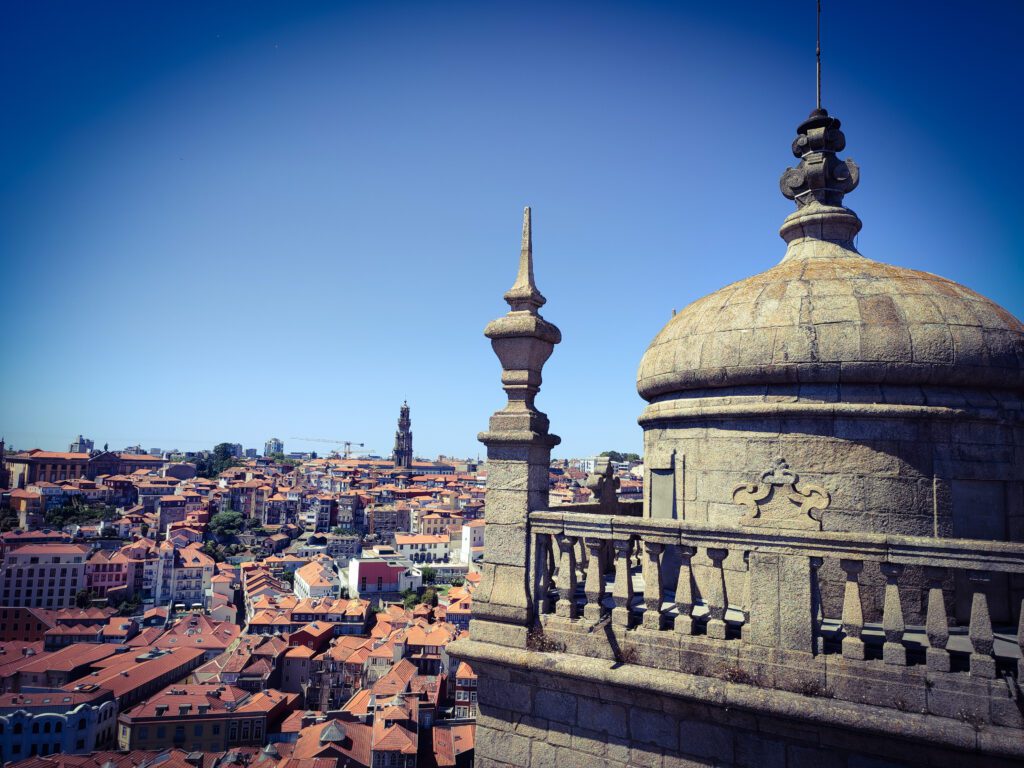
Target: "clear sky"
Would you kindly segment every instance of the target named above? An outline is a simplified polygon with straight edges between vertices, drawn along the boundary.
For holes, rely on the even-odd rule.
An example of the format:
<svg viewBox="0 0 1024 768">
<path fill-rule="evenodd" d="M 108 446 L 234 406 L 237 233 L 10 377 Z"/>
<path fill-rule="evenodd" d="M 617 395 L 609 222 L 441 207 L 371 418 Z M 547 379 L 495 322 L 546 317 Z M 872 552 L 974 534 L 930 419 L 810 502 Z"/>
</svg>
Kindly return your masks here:
<svg viewBox="0 0 1024 768">
<path fill-rule="evenodd" d="M 599 2 L 391 2 L 102 2 L 10 0 L 1 5 L 0 262 L 4 317 L 0 429 L 17 448 L 63 449 L 80 432 L 102 445 L 198 449 L 226 440 L 254 447 L 277 435 L 289 450 L 331 448 L 291 436 L 351 439 L 389 453 L 401 400 L 410 400 L 417 454 L 477 455 L 476 435 L 503 401 L 497 362 L 481 330 L 507 308 L 500 298 L 515 277 L 522 206 L 533 205 L 537 283 L 549 300 L 543 314 L 562 329 L 538 402 L 563 440 L 558 456 L 641 449 L 635 374 L 642 352 L 676 307 L 776 263 L 785 250 L 776 230 L 793 205 L 777 192 L 796 127 L 814 105 L 814 2 Z M 1023 192 L 1017 167 L 1022 116 L 1024 2 L 826 2 L 823 25 L 824 105 L 844 122 L 849 155 L 861 165 L 861 187 L 846 199 L 865 221 L 858 245 L 866 256 L 955 278 L 1024 316 Z"/>
</svg>

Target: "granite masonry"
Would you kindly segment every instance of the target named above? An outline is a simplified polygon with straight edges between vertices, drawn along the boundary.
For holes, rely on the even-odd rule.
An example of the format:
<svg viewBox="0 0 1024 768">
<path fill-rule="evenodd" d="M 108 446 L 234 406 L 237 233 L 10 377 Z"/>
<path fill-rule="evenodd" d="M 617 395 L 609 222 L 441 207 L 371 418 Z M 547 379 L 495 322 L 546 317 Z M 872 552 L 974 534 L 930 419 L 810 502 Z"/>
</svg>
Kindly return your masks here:
<svg viewBox="0 0 1024 768">
<path fill-rule="evenodd" d="M 488 446 L 487 555 L 469 637 L 448 650 L 471 662 L 479 677 L 478 766 L 847 766 L 1010 766 L 1024 761 L 1024 624 L 1024 326 L 1008 312 L 963 286 L 930 274 L 882 264 L 859 254 L 854 243 L 862 222 L 843 202 L 860 180 L 857 164 L 837 157 L 846 147 L 839 120 L 818 108 L 799 127 L 792 151 L 800 162 L 782 175 L 781 191 L 798 205 L 780 229 L 788 249 L 779 265 L 698 300 L 673 317 L 644 353 L 638 375 L 645 457 L 644 504 L 618 504 L 610 492 L 592 504 L 548 509 L 547 465 L 555 438 L 535 404 L 543 366 L 561 334 L 537 312 L 544 302 L 534 282 L 530 213 L 526 213 L 518 279 L 505 298 L 512 310 L 485 330 L 502 364 L 507 403 L 480 438 Z"/>
</svg>

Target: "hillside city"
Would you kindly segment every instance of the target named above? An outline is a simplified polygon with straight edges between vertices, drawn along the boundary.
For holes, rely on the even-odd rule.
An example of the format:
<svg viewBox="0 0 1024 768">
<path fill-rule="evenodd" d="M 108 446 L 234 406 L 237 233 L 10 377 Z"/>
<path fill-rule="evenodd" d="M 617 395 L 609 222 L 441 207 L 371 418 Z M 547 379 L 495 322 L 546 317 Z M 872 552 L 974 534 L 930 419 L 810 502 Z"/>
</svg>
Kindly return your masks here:
<svg viewBox="0 0 1024 768">
<path fill-rule="evenodd" d="M 354 455 L 351 442 L 328 454 L 286 452 L 282 439 L 270 438 L 261 451 L 226 442 L 196 454 L 133 446 L 114 451 L 80 435 L 64 451 L 12 450 L 0 442 L 0 686 L 0 761 L 20 768 L 156 766 L 191 768 L 258 765 L 262 768 L 461 767 L 473 765 L 478 678 L 469 664 L 449 659 L 446 646 L 467 634 L 486 544 L 484 529 L 486 463 L 448 459 L 422 460 L 413 454 L 410 408 L 402 404 L 391 458 Z M 637 455 L 609 452 L 599 457 L 550 463 L 551 505 L 594 501 L 596 488 L 613 476 L 620 500 L 640 500 L 642 470 Z"/>
</svg>

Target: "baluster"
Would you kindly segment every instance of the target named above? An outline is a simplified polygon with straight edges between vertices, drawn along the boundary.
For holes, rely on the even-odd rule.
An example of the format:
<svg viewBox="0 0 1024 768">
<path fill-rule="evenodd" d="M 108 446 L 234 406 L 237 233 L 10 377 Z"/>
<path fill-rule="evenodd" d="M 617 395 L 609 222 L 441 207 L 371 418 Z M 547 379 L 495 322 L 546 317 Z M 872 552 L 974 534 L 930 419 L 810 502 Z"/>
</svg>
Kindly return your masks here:
<svg viewBox="0 0 1024 768">
<path fill-rule="evenodd" d="M 823 603 L 820 589 L 819 570 L 823 563 L 823 557 L 810 557 L 811 598 L 812 636 L 814 652 L 820 655 L 824 653 L 824 638 L 822 634 L 822 627 L 824 618 Z"/>
<path fill-rule="evenodd" d="M 863 561 L 840 559 L 840 565 L 846 574 L 847 579 L 845 584 L 842 619 L 843 638 L 842 643 L 842 657 L 853 659 L 865 659 L 864 643 L 861 637 L 864 625 L 863 612 L 859 587 L 859 575 L 863 568 Z"/>
<path fill-rule="evenodd" d="M 1017 682 L 1018 686 L 1024 685 L 1024 599 L 1022 599 L 1020 609 L 1017 636 L 1017 640 L 1021 655 L 1021 659 L 1018 662 L 1018 671 Z"/>
<path fill-rule="evenodd" d="M 644 599 L 644 612 L 642 618 L 642 626 L 647 629 L 656 630 L 661 630 L 661 611 L 663 588 L 661 574 L 661 564 L 660 559 L 665 546 L 661 543 L 643 541 L 644 561 L 643 573 L 645 582 Z"/>
<path fill-rule="evenodd" d="M 605 557 L 605 540 L 592 538 L 585 539 L 586 547 L 589 551 L 589 565 L 586 572 L 586 578 L 584 588 L 587 601 L 584 610 L 584 618 L 596 622 L 606 616 L 607 610 L 603 603 L 606 595 L 604 576 L 606 566 Z"/>
<path fill-rule="evenodd" d="M 556 539 L 560 555 L 558 569 L 556 576 L 556 586 L 559 596 L 556 606 L 555 612 L 557 616 L 575 619 L 578 615 L 578 607 L 576 603 L 576 594 L 577 580 L 575 551 L 576 537 L 559 534 Z"/>
<path fill-rule="evenodd" d="M 550 559 L 551 547 L 551 536 L 547 534 L 537 534 L 535 540 L 535 562 L 536 572 L 534 597 L 537 615 L 545 615 L 551 613 L 550 593 L 552 585 L 552 564 Z"/>
<path fill-rule="evenodd" d="M 585 581 L 589 563 L 589 559 L 587 553 L 586 541 L 582 536 L 577 539 L 578 556 L 576 557 L 577 569 L 580 577 Z"/>
<path fill-rule="evenodd" d="M 677 615 L 674 622 L 674 631 L 686 635 L 692 635 L 694 626 L 692 611 L 694 606 L 693 595 L 693 581 L 691 559 L 696 551 L 696 547 L 680 546 L 680 564 L 675 595 L 675 600 L 677 611 Z"/>
<path fill-rule="evenodd" d="M 613 589 L 614 607 L 612 611 L 612 621 L 615 626 L 628 627 L 630 610 L 634 595 L 633 585 L 630 564 L 633 545 L 632 538 L 614 541 L 616 556 L 616 571 Z"/>
<path fill-rule="evenodd" d="M 946 573 L 946 568 L 928 566 L 923 570 L 928 583 L 928 594 L 926 624 L 926 630 L 929 646 L 926 650 L 926 665 L 930 671 L 945 672 L 950 671 L 950 656 L 946 648 L 949 637 L 949 628 L 942 586 Z"/>
<path fill-rule="evenodd" d="M 970 656 L 970 675 L 990 679 L 995 679 L 995 661 L 992 655 L 994 639 L 987 599 L 982 586 L 990 580 L 989 572 L 973 571 L 968 573 L 969 580 L 976 585 L 973 595 L 970 620 L 969 635 L 972 646 L 972 652 Z"/>
<path fill-rule="evenodd" d="M 904 570 L 902 565 L 891 563 L 882 563 L 879 568 L 886 579 L 883 608 L 883 629 L 885 640 L 883 646 L 883 661 L 887 664 L 902 666 L 906 666 L 907 662 L 906 649 L 903 645 L 903 638 L 906 628 L 898 587 L 898 580 Z"/>
<path fill-rule="evenodd" d="M 713 639 L 725 639 L 727 626 L 724 620 L 726 610 L 728 603 L 723 566 L 723 562 L 728 554 L 728 550 L 719 548 L 707 548 L 706 552 L 709 558 L 713 561 L 713 565 L 707 598 L 708 608 L 707 637 Z"/>
</svg>

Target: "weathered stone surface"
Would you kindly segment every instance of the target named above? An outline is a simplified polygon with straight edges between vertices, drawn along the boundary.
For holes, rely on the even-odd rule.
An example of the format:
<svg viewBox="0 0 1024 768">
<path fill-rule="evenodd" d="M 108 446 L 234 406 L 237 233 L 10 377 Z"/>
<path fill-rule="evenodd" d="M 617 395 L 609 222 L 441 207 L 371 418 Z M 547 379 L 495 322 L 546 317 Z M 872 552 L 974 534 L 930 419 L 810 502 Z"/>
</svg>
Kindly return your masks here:
<svg viewBox="0 0 1024 768">
<path fill-rule="evenodd" d="M 550 690 L 542 689 L 536 692 L 535 703 L 536 711 L 544 713 L 545 717 L 551 720 L 569 724 L 577 723 L 577 698 L 572 695 Z M 587 727 L 592 727 L 588 722 Z"/>
<path fill-rule="evenodd" d="M 629 721 L 626 707 L 622 705 L 604 702 L 588 697 L 579 698 L 578 707 L 578 723 L 597 731 L 603 732 L 612 736 L 623 737 L 628 736 L 628 725 Z"/>
<path fill-rule="evenodd" d="M 679 726 L 679 750 L 684 753 L 700 757 L 711 758 L 726 764 L 732 764 L 734 756 L 733 732 L 726 727 L 698 722 L 682 722 Z"/>
<path fill-rule="evenodd" d="M 630 738 L 635 741 L 647 743 L 671 750 L 678 750 L 679 740 L 676 721 L 671 717 L 658 712 L 637 708 L 633 708 L 629 713 L 630 728 Z"/>
</svg>

